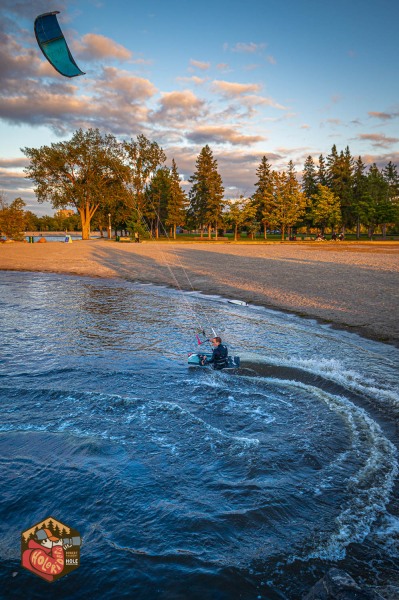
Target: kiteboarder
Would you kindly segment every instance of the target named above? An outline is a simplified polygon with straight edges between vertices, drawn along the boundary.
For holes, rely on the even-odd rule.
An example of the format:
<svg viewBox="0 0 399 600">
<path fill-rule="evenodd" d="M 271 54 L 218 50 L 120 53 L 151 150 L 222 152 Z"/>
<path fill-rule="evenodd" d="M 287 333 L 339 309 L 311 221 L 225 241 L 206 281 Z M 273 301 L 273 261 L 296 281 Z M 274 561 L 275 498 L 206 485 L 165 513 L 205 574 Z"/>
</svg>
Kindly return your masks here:
<svg viewBox="0 0 399 600">
<path fill-rule="evenodd" d="M 212 364 L 214 369 L 219 370 L 228 367 L 228 350 L 226 346 L 222 344 L 222 339 L 218 336 L 210 339 L 213 349 L 212 357 L 209 359 L 205 356 L 200 357 L 202 365 L 207 364 Z"/>
</svg>

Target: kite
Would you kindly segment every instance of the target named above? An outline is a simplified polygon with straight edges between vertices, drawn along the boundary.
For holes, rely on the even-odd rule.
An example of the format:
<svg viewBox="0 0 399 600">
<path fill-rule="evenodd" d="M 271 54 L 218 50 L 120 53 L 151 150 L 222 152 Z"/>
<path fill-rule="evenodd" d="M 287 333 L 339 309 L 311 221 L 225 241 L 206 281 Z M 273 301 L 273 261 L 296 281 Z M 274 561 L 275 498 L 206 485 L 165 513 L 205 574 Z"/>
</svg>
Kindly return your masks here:
<svg viewBox="0 0 399 600">
<path fill-rule="evenodd" d="M 41 14 L 35 18 L 34 29 L 38 44 L 44 55 L 53 67 L 62 75 L 68 77 L 73 77 L 86 74 L 79 68 L 71 54 L 60 27 L 58 23 L 56 15 L 60 13 L 58 11 Z"/>
</svg>

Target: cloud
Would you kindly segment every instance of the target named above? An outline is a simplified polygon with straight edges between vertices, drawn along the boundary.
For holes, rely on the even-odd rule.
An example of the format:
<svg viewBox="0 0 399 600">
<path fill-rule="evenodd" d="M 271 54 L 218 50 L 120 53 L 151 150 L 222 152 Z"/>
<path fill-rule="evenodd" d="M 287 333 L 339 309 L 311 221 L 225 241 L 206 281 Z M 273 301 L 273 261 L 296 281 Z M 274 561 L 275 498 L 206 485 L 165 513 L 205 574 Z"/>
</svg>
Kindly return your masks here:
<svg viewBox="0 0 399 600">
<path fill-rule="evenodd" d="M 219 93 L 228 98 L 232 98 L 241 96 L 245 94 L 254 93 L 258 92 L 261 88 L 261 84 L 244 84 L 219 80 L 214 80 L 212 84 L 213 90 Z"/>
<path fill-rule="evenodd" d="M 20 168 L 24 168 L 25 167 L 29 164 L 29 160 L 25 157 L 11 157 L 9 158 L 0 158 L 0 169 Z"/>
<path fill-rule="evenodd" d="M 206 79 L 205 78 L 201 78 L 197 76 L 193 76 L 189 77 L 177 77 L 176 80 L 180 82 L 188 83 L 192 83 L 195 85 L 201 85 L 205 83 L 206 81 Z"/>
<path fill-rule="evenodd" d="M 364 141 L 369 141 L 375 147 L 387 148 L 396 143 L 399 142 L 399 138 L 388 137 L 384 134 L 380 134 L 374 133 L 376 134 L 358 134 L 357 139 Z"/>
<path fill-rule="evenodd" d="M 73 49 L 82 59 L 89 60 L 96 60 L 108 58 L 124 61 L 126 61 L 132 58 L 132 52 L 123 46 L 109 38 L 102 35 L 89 33 L 82 37 L 82 41 L 75 41 L 73 44 Z"/>
<path fill-rule="evenodd" d="M 265 140 L 265 138 L 260 136 L 252 136 L 239 133 L 236 128 L 225 126 L 200 126 L 188 134 L 187 133 L 187 138 L 192 141 L 200 144 L 211 143 L 220 144 L 229 143 L 235 145 L 250 145 Z"/>
<path fill-rule="evenodd" d="M 264 97 L 256 95 L 250 95 L 246 95 L 241 98 L 242 103 L 248 106 L 252 106 L 261 105 L 268 106 L 282 110 L 288 110 L 286 107 L 278 103 L 273 99 L 269 97 Z"/>
<path fill-rule="evenodd" d="M 141 101 L 144 101 L 154 96 L 157 91 L 156 87 L 147 79 L 135 76 L 128 71 L 118 69 L 115 67 L 104 67 L 101 82 L 101 92 L 105 90 L 114 96 L 120 94 L 130 103 Z M 98 82 L 95 83 L 95 88 L 98 89 Z"/>
<path fill-rule="evenodd" d="M 208 70 L 210 67 L 211 66 L 209 62 L 203 62 L 191 59 L 190 61 L 190 65 L 200 70 Z"/>
<path fill-rule="evenodd" d="M 225 63 L 218 63 L 216 66 L 217 69 L 225 72 L 230 70 L 230 68 L 229 64 Z"/>
<path fill-rule="evenodd" d="M 391 120 L 396 118 L 399 116 L 399 112 L 385 113 L 387 112 L 377 112 L 371 111 L 367 113 L 370 117 L 378 119 L 384 121 Z"/>
<path fill-rule="evenodd" d="M 261 51 L 266 47 L 266 43 L 257 43 L 251 42 L 247 43 L 239 42 L 232 46 L 228 44 L 224 44 L 224 49 L 232 52 L 239 53 L 257 53 Z"/>
<path fill-rule="evenodd" d="M 205 101 L 200 99 L 190 90 L 176 91 L 163 93 L 160 102 L 160 108 L 151 114 L 151 119 L 161 123 L 173 122 L 176 127 L 182 127 L 187 120 L 195 120 L 206 114 L 206 105 Z"/>
<path fill-rule="evenodd" d="M 277 61 L 276 60 L 273 55 L 268 55 L 266 58 L 267 62 L 270 64 L 275 65 Z"/>
</svg>

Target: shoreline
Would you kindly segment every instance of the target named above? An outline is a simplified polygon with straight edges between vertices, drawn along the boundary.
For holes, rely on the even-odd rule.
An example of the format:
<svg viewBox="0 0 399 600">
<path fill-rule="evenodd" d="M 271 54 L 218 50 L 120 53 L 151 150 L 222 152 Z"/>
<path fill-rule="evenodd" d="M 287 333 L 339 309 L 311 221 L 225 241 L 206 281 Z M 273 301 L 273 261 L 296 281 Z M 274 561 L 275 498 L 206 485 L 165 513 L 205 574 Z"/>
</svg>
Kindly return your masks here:
<svg viewBox="0 0 399 600">
<path fill-rule="evenodd" d="M 243 301 L 327 324 L 334 328 L 352 332 L 373 340 L 399 347 L 399 314 L 398 303 L 399 277 L 399 243 L 393 242 L 354 243 L 274 242 L 268 244 L 195 242 L 151 242 L 139 244 L 114 243 L 108 240 L 94 239 L 70 244 L 57 243 L 37 244 L 12 243 L 0 245 L 0 270 L 32 272 L 50 272 L 69 275 L 121 279 L 166 286 L 187 291 L 195 291 Z"/>
</svg>

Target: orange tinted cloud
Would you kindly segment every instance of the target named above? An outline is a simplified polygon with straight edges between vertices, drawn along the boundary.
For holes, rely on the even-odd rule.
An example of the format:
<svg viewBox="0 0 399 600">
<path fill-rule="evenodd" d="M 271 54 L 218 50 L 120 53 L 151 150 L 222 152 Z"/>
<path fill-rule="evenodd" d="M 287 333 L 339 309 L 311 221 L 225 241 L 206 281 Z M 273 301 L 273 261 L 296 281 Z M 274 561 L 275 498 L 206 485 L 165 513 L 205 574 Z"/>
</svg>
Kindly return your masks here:
<svg viewBox="0 0 399 600">
<path fill-rule="evenodd" d="M 89 34 L 84 35 L 81 42 L 74 42 L 74 49 L 79 56 L 87 60 L 96 60 L 106 58 L 112 58 L 118 60 L 126 61 L 132 58 L 132 52 L 120 44 L 105 36 L 97 34 L 87 33 Z"/>
<path fill-rule="evenodd" d="M 246 84 L 231 82 L 220 80 L 214 80 L 212 86 L 215 91 L 223 95 L 223 96 L 231 98 L 241 96 L 245 94 L 254 93 L 259 92 L 261 88 L 261 84 Z"/>
<path fill-rule="evenodd" d="M 234 127 L 222 126 L 213 126 L 202 126 L 198 127 L 188 134 L 187 138 L 197 143 L 230 143 L 234 145 L 250 145 L 266 139 L 260 136 L 256 136 L 246 135 L 239 132 Z"/>
</svg>

